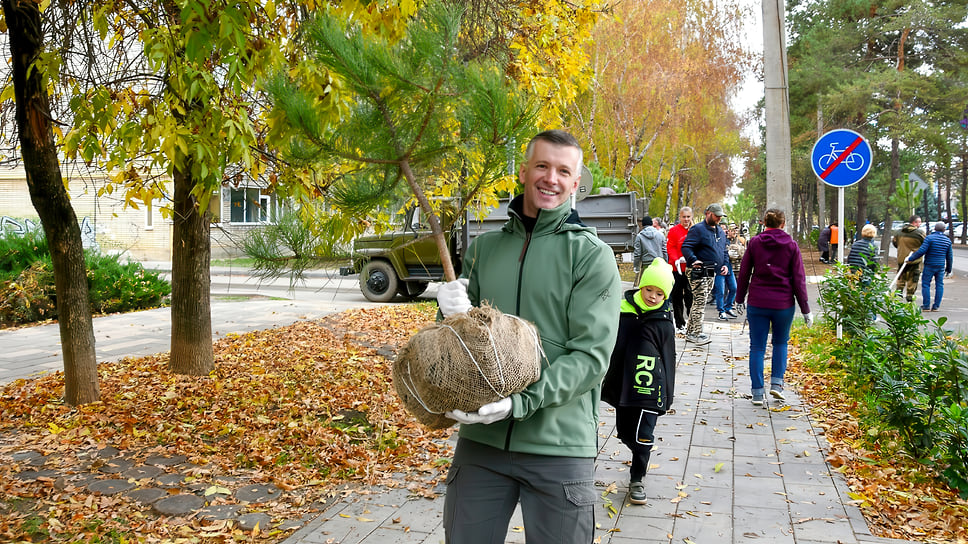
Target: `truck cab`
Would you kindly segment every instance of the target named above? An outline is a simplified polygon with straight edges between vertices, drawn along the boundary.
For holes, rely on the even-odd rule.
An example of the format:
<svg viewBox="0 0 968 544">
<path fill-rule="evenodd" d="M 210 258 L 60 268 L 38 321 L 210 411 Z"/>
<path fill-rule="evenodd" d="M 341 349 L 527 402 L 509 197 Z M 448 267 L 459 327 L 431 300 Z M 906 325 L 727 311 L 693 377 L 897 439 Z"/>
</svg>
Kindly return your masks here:
<svg viewBox="0 0 968 544">
<path fill-rule="evenodd" d="M 407 209 L 402 227 L 386 234 L 361 236 L 353 242 L 352 266 L 340 268 L 340 275 L 360 274 L 360 288 L 366 299 L 375 302 L 388 302 L 398 295 L 411 300 L 423 293 L 431 281 L 442 281 L 443 269 L 431 229 L 418 206 Z M 458 274 L 459 270 L 458 248 L 460 225 L 456 224 L 445 235 L 449 240 L 451 257 Z M 442 220 L 447 221 L 446 215 Z"/>
</svg>

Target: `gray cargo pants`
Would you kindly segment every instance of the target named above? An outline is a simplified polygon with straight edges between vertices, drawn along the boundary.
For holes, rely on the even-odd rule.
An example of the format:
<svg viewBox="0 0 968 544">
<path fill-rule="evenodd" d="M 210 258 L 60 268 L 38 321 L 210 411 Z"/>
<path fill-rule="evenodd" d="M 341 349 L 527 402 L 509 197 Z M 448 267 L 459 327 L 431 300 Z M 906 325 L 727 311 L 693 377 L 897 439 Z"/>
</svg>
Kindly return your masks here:
<svg viewBox="0 0 968 544">
<path fill-rule="evenodd" d="M 458 442 L 453 462 L 447 477 L 447 488 L 444 507 L 444 524 L 446 540 L 449 544 L 500 544 L 505 542 L 511 515 L 520 500 L 523 515 L 526 543 L 531 544 L 561 543 L 590 544 L 594 536 L 594 507 L 596 503 L 594 484 L 594 458 L 557 457 L 509 452 L 461 438 Z"/>
</svg>

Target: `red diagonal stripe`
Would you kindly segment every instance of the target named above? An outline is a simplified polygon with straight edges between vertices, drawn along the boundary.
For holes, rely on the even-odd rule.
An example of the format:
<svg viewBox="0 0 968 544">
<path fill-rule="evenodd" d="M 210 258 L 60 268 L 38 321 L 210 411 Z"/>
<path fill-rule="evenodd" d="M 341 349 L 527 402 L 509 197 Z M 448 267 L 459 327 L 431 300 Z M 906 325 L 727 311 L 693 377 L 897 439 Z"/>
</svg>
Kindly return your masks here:
<svg viewBox="0 0 968 544">
<path fill-rule="evenodd" d="M 863 137 L 859 137 L 845 149 L 825 170 L 820 176 L 824 180 L 836 167 L 840 165 L 845 158 L 863 141 Z"/>
</svg>

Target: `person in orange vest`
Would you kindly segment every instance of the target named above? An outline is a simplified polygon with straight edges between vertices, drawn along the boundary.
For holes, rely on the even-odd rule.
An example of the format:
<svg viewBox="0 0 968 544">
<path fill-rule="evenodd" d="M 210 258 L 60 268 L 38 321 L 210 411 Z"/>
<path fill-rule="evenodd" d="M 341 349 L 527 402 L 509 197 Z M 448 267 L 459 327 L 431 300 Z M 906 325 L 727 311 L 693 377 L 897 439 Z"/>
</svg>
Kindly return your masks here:
<svg viewBox="0 0 968 544">
<path fill-rule="evenodd" d="M 834 221 L 831 226 L 830 245 L 830 255 L 829 262 L 837 262 L 839 240 L 840 242 L 839 233 L 838 222 Z"/>
</svg>

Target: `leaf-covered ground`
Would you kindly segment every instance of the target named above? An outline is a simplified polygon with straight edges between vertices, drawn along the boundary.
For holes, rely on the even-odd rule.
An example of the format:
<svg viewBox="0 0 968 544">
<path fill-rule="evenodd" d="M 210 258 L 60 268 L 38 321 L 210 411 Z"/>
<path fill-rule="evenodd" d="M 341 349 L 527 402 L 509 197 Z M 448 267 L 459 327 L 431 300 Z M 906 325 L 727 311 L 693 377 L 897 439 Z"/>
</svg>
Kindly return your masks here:
<svg viewBox="0 0 968 544">
<path fill-rule="evenodd" d="M 232 499 L 217 492 L 221 481 L 268 483 L 284 491 L 278 499 L 252 508 L 281 520 L 321 511 L 328 497 L 354 487 L 350 484 L 408 486 L 416 494 L 431 494 L 451 455 L 446 442 L 450 430 L 431 432 L 420 426 L 400 405 L 390 383 L 390 357 L 412 334 L 434 318 L 435 305 L 394 305 L 333 315 L 321 320 L 226 338 L 216 342 L 216 371 L 203 378 L 174 375 L 167 370 L 167 354 L 99 365 L 101 402 L 74 408 L 63 405 L 63 376 L 59 373 L 9 384 L 0 389 L 0 541 L 47 540 L 117 542 L 125 540 L 242 541 L 276 542 L 292 532 L 273 529 L 273 523 L 246 533 L 229 523 L 159 517 L 141 504 L 118 495 L 92 495 L 83 487 L 54 477 L 25 482 L 16 475 L 28 467 L 13 461 L 15 453 L 29 450 L 48 456 L 46 467 L 75 475 L 98 470 L 82 453 L 109 447 L 139 455 L 188 456 L 191 478 L 197 479 L 210 503 L 232 503 Z"/>
<path fill-rule="evenodd" d="M 446 441 L 451 430 L 428 432 L 401 408 L 391 387 L 389 358 L 413 333 L 434 318 L 434 305 L 389 305 L 376 309 L 345 312 L 321 320 L 226 338 L 216 343 L 217 370 L 209 377 L 193 378 L 169 374 L 165 354 L 100 365 L 102 402 L 73 409 L 62 404 L 63 387 L 60 373 L 0 387 L 0 541 L 173 542 L 279 542 L 292 532 L 277 528 L 275 521 L 319 513 L 335 495 L 365 491 L 367 485 L 405 486 L 414 494 L 431 495 L 442 478 L 451 454 Z M 905 459 L 865 447 L 851 404 L 830 376 L 807 371 L 792 348 L 789 374 L 825 431 L 831 449 L 827 460 L 845 475 L 876 535 L 933 542 L 966 542 L 968 505 L 948 488 L 930 477 L 930 469 Z M 162 517 L 123 495 L 96 495 L 55 477 L 26 481 L 17 478 L 25 463 L 13 461 L 15 452 L 35 451 L 47 456 L 47 466 L 66 472 L 95 472 L 99 465 L 83 458 L 83 452 L 112 448 L 145 455 L 186 456 L 193 467 L 188 471 L 212 505 L 229 504 L 234 499 L 217 492 L 231 480 L 271 484 L 284 491 L 276 500 L 244 507 L 270 515 L 275 523 L 247 531 L 224 521 Z"/>
<path fill-rule="evenodd" d="M 796 383 L 801 398 L 811 407 L 811 414 L 817 425 L 825 430 L 825 438 L 829 445 L 827 460 L 833 469 L 843 473 L 851 490 L 851 496 L 860 507 L 873 533 L 877 536 L 926 542 L 968 543 L 968 503 L 949 487 L 935 477 L 935 471 L 898 452 L 891 444 L 869 440 L 857 416 L 857 403 L 847 395 L 835 375 L 815 372 L 808 369 L 796 347 L 791 346 L 787 378 Z"/>
</svg>

